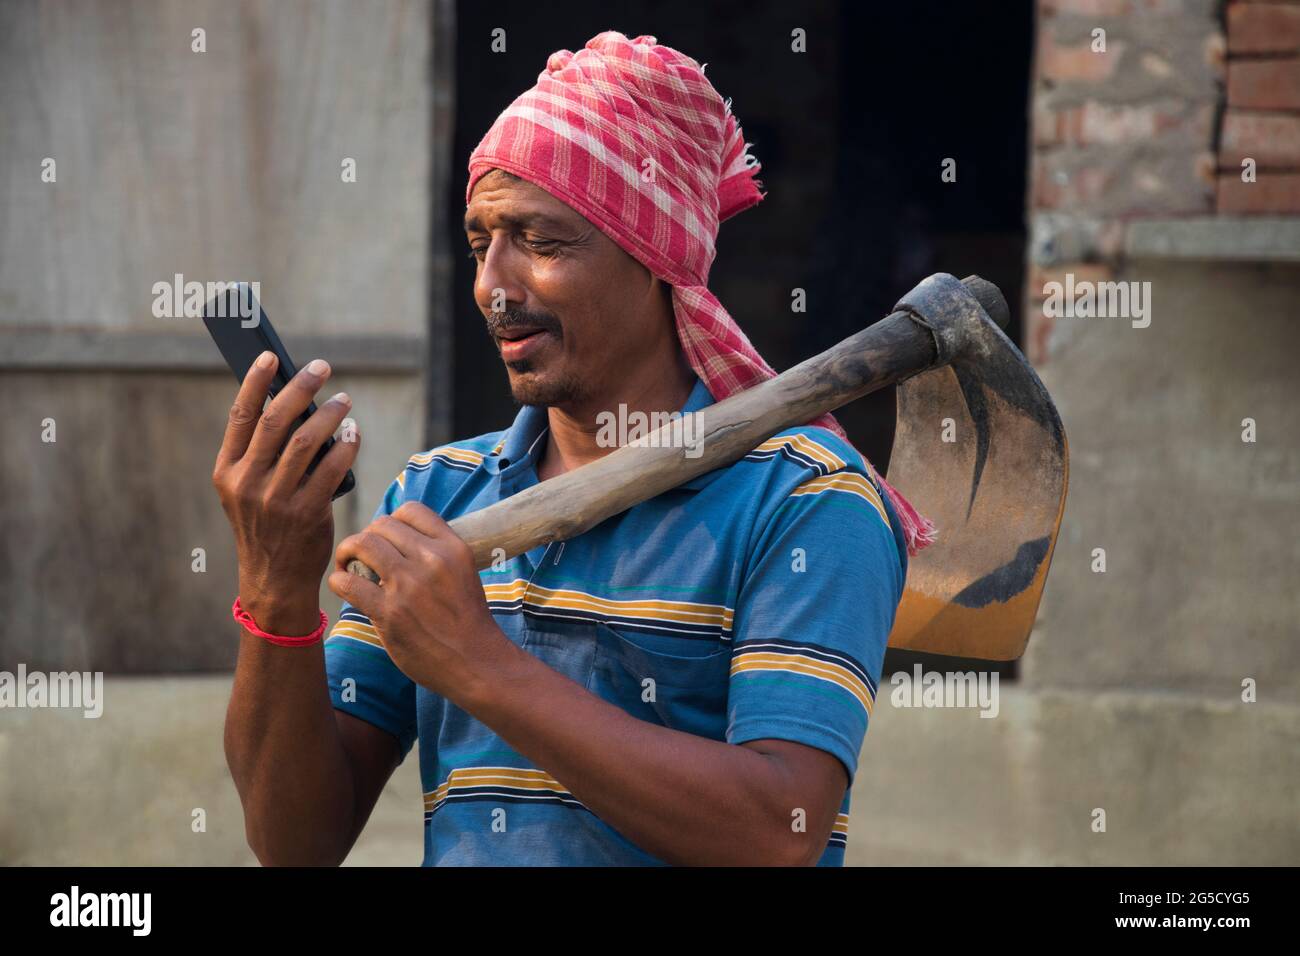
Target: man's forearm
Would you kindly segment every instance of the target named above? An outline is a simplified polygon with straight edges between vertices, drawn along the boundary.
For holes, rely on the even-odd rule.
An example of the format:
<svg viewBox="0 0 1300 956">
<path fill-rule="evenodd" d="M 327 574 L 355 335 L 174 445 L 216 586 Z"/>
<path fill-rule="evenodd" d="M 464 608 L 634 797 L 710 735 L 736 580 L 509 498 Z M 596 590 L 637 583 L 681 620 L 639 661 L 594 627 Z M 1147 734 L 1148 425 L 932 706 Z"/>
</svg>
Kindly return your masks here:
<svg viewBox="0 0 1300 956">
<path fill-rule="evenodd" d="M 352 775 L 329 698 L 322 647 L 282 648 L 243 632 L 225 728 L 225 746 L 228 764 L 242 802 L 249 844 L 264 864 L 337 864 L 345 856 L 354 838 L 355 803 Z"/>
<path fill-rule="evenodd" d="M 726 865 L 812 863 L 824 848 L 831 821 L 817 820 L 799 780 L 781 761 L 752 749 L 711 740 L 639 720 L 584 689 L 507 640 L 457 702 L 563 785 L 585 806 L 643 850 L 669 863 Z M 807 832 L 796 832 L 792 823 L 801 807 L 808 814 Z"/>
</svg>

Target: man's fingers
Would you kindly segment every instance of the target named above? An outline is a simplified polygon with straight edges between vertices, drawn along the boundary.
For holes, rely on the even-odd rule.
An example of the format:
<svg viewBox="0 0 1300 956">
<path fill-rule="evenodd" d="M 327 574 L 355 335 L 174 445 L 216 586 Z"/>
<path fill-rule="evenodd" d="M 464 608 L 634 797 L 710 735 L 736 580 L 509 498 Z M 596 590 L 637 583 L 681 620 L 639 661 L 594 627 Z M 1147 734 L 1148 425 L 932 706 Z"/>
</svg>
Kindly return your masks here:
<svg viewBox="0 0 1300 956">
<path fill-rule="evenodd" d="M 272 492 L 291 496 L 298 489 L 311 462 L 322 446 L 337 428 L 351 407 L 351 400 L 345 393 L 340 392 L 321 405 L 302 426 L 298 427 L 289 437 L 282 454 L 276 465 L 271 482 Z"/>
<path fill-rule="evenodd" d="M 379 535 L 389 542 L 406 558 L 413 558 L 433 544 L 432 539 L 405 523 L 390 516 L 377 518 L 366 530 Z"/>
<path fill-rule="evenodd" d="M 232 406 L 219 455 L 220 461 L 231 464 L 240 460 L 247 449 L 261 414 L 270 385 L 274 377 L 278 360 L 273 352 L 267 351 L 261 354 L 246 374 Z"/>
<path fill-rule="evenodd" d="M 424 535 L 431 537 L 439 537 L 449 533 L 454 534 L 449 525 L 434 511 L 421 503 L 413 501 L 406 501 L 393 512 L 392 517 L 404 523 Z"/>
<path fill-rule="evenodd" d="M 329 575 L 326 582 L 333 593 L 371 618 L 372 624 L 376 615 L 382 607 L 384 596 L 382 589 L 377 585 L 361 577 L 342 571 L 336 570 Z"/>
<path fill-rule="evenodd" d="M 396 567 L 406 559 L 393 544 L 372 530 L 368 529 L 345 538 L 335 551 L 336 569 L 345 571 L 349 561 L 358 558 L 379 574 L 381 580 L 389 577 Z"/>
<path fill-rule="evenodd" d="M 312 497 L 319 497 L 328 500 L 332 497 L 359 453 L 360 437 L 359 431 L 354 424 L 349 435 L 337 440 L 317 465 L 315 469 L 303 484 L 299 493 Z"/>
<path fill-rule="evenodd" d="M 310 363 L 295 376 L 270 403 L 262 414 L 248 447 L 246 457 L 255 463 L 269 464 L 281 450 L 297 419 L 311 403 L 315 394 L 329 377 L 331 370 L 325 360 L 317 359 Z"/>
</svg>

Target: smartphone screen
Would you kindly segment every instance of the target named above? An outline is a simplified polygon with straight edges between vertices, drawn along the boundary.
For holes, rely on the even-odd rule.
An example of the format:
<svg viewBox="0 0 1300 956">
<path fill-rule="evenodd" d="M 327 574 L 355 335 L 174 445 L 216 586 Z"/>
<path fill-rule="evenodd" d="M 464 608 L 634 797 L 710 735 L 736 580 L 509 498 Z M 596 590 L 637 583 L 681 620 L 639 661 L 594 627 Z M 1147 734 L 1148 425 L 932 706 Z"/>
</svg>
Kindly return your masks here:
<svg viewBox="0 0 1300 956">
<path fill-rule="evenodd" d="M 255 297 L 253 290 L 247 283 L 236 283 L 209 301 L 204 310 L 204 323 L 230 368 L 241 383 L 259 355 L 268 350 L 276 354 L 279 361 L 269 392 L 271 399 L 297 374 L 298 370 Z M 356 482 L 350 469 L 331 498 L 336 499 L 354 488 Z M 307 469 L 309 475 L 335 442 L 331 436 L 325 441 Z M 318 408 L 313 401 L 294 424 L 294 429 L 302 425 Z"/>
</svg>

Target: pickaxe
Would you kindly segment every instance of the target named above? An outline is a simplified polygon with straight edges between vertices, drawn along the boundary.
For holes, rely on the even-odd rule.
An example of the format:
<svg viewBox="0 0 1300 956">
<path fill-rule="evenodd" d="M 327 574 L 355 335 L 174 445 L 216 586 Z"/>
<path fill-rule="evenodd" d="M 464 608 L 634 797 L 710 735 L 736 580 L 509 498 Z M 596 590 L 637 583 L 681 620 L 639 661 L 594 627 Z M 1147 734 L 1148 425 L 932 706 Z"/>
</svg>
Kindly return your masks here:
<svg viewBox="0 0 1300 956">
<path fill-rule="evenodd" d="M 672 423 L 599 459 L 448 523 L 471 547 L 479 570 L 548 542 L 572 539 L 604 520 L 695 477 L 738 460 L 768 438 L 888 385 L 897 384 L 897 423 L 888 477 L 938 528 L 937 540 L 910 560 L 904 593 L 888 643 L 893 647 L 988 660 L 1011 660 L 1022 655 L 1031 631 L 1059 529 L 1068 479 L 1068 449 L 1060 417 L 1039 378 L 1002 329 L 1009 317 L 1006 301 L 994 285 L 974 275 L 962 281 L 940 272 L 922 281 L 882 320 L 774 378 L 700 410 L 693 431 Z M 348 570 L 378 582 L 378 576 L 361 562 L 351 561 Z M 666 432 L 699 436 L 690 448 Z"/>
</svg>

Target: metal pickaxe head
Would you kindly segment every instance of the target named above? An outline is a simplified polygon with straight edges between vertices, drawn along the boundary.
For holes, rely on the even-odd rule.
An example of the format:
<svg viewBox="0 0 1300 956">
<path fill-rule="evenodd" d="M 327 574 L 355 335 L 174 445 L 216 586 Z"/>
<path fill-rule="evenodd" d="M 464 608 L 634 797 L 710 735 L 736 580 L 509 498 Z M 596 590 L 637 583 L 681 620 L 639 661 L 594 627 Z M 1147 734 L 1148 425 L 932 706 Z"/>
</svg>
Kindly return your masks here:
<svg viewBox="0 0 1300 956">
<path fill-rule="evenodd" d="M 934 333 L 939 365 L 897 385 L 897 423 L 888 477 L 937 528 L 936 541 L 910 560 L 905 592 L 889 642 L 892 647 L 989 660 L 1014 660 L 1023 654 L 1035 619 L 1060 524 L 1068 482 L 1068 448 L 1061 420 L 1039 377 L 998 325 L 1006 325 L 1007 305 L 994 286 L 973 276 L 962 282 L 940 273 L 918 284 L 898 305 Z"/>
</svg>

